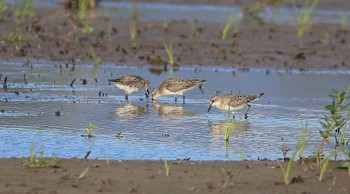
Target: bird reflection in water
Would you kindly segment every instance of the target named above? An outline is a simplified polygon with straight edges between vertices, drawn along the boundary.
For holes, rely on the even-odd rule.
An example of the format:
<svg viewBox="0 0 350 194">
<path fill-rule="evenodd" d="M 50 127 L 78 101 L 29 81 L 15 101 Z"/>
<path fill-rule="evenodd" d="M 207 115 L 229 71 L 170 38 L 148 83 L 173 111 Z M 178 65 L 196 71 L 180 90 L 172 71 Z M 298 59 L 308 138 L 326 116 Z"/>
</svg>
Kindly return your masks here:
<svg viewBox="0 0 350 194">
<path fill-rule="evenodd" d="M 160 103 L 156 102 L 158 103 L 152 103 L 152 109 L 156 111 L 160 116 L 191 116 L 195 115 L 195 113 L 191 111 L 187 110 L 184 109 L 184 105 L 182 104 L 175 104 L 171 103 L 171 104 L 164 103 Z"/>
<path fill-rule="evenodd" d="M 226 130 L 227 124 L 226 122 L 220 122 L 214 123 L 208 120 L 209 130 L 210 128 L 211 135 L 224 135 Z M 241 133 L 245 131 L 249 128 L 249 124 L 248 122 L 244 122 L 236 121 L 233 120 L 228 123 L 229 129 L 229 130 L 233 130 L 233 133 Z"/>
<path fill-rule="evenodd" d="M 148 114 L 149 110 L 148 106 L 150 106 L 147 104 L 143 105 L 139 105 L 133 104 L 129 102 L 125 102 L 125 104 L 121 106 L 120 106 L 115 110 L 115 114 L 119 117 L 124 118 L 133 118 L 137 116 L 142 116 Z"/>
</svg>

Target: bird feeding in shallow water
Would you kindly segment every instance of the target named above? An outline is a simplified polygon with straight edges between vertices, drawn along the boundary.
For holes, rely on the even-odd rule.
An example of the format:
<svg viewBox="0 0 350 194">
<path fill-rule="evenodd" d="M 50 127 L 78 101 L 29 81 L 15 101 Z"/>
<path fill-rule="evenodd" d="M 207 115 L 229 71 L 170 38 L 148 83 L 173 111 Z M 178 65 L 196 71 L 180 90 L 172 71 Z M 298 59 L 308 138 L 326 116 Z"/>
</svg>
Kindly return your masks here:
<svg viewBox="0 0 350 194">
<path fill-rule="evenodd" d="M 246 120 L 248 117 L 247 115 L 249 110 L 251 106 L 251 102 L 261 97 L 264 93 L 260 93 L 260 94 L 248 96 L 246 95 L 234 94 L 230 94 L 221 96 L 217 95 L 212 96 L 209 101 L 210 105 L 207 112 L 209 113 L 209 112 L 213 106 L 215 106 L 219 109 L 223 110 L 230 111 L 233 113 L 233 119 L 234 117 L 234 111 L 243 108 L 246 104 L 248 107 L 244 114 Z"/>
<path fill-rule="evenodd" d="M 163 80 L 159 87 L 154 89 L 152 92 L 152 98 L 153 100 L 159 97 L 163 96 L 174 95 L 175 97 L 175 104 L 177 101 L 177 95 L 182 95 L 183 97 L 183 103 L 185 103 L 185 97 L 184 92 L 185 92 L 194 88 L 198 86 L 202 93 L 204 93 L 202 89 L 202 84 L 205 83 L 205 80 L 194 79 L 174 78 L 168 78 L 164 80 Z"/>
<path fill-rule="evenodd" d="M 146 99 L 149 95 L 149 87 L 150 85 L 149 80 L 136 75 L 126 75 L 116 79 L 111 79 L 107 80 L 111 83 L 112 83 L 118 88 L 124 91 L 125 93 L 125 100 L 128 100 L 128 96 L 132 93 L 140 90 L 144 88 L 146 88 Z"/>
</svg>

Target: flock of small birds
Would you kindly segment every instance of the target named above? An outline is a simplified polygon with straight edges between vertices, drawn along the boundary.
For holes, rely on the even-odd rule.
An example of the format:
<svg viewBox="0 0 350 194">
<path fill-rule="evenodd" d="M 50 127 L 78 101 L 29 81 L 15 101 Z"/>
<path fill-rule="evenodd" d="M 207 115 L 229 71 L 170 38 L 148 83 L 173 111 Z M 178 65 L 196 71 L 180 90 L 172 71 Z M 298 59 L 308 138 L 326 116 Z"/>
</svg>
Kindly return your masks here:
<svg viewBox="0 0 350 194">
<path fill-rule="evenodd" d="M 151 94 L 152 101 L 161 96 L 175 96 L 175 104 L 177 101 L 177 96 L 183 96 L 183 103 L 185 103 L 185 97 L 184 93 L 189 90 L 198 87 L 203 94 L 202 86 L 205 82 L 205 80 L 194 79 L 176 78 L 167 78 L 161 82 L 158 88 L 154 88 Z M 253 95 L 230 94 L 221 96 L 219 95 L 214 95 L 210 98 L 209 102 L 210 104 L 207 112 L 209 112 L 214 105 L 219 109 L 232 112 L 234 117 L 234 111 L 242 108 L 247 105 L 248 107 L 244 114 L 246 120 L 248 117 L 247 115 L 253 101 L 260 98 L 264 93 L 259 93 L 261 94 Z M 125 100 L 128 100 L 128 96 L 132 93 L 140 90 L 144 88 L 146 89 L 145 97 L 148 98 L 150 94 L 149 88 L 150 84 L 149 80 L 136 75 L 127 75 L 114 79 L 107 80 L 118 88 L 125 92 Z"/>
</svg>

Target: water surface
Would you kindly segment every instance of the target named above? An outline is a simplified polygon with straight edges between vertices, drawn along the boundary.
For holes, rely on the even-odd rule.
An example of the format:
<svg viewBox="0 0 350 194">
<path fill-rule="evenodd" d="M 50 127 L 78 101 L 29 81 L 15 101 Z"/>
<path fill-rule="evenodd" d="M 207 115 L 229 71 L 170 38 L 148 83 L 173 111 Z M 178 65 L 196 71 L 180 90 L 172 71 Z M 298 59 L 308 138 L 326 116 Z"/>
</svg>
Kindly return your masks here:
<svg viewBox="0 0 350 194">
<path fill-rule="evenodd" d="M 46 156 L 71 157 L 83 157 L 87 150 L 91 150 L 90 158 L 111 159 L 178 159 L 190 158 L 194 160 L 239 160 L 243 154 L 245 159 L 275 159 L 283 157 L 281 150 L 282 143 L 286 143 L 288 148 L 292 149 L 300 137 L 302 121 L 308 123 L 307 137 L 308 141 L 306 153 L 309 156 L 322 140 L 319 134 L 320 125 L 319 120 L 325 113 L 324 106 L 332 101 L 328 96 L 332 89 L 346 89 L 350 83 L 349 72 L 318 72 L 295 73 L 271 72 L 267 74 L 264 70 L 238 71 L 232 68 L 196 67 L 183 67 L 174 72 L 174 77 L 196 78 L 208 80 L 204 86 L 204 95 L 197 89 L 191 90 L 186 95 L 186 104 L 174 103 L 174 97 L 162 97 L 153 102 L 145 98 L 144 90 L 129 96 L 129 102 L 125 102 L 123 92 L 108 84 L 107 80 L 127 74 L 135 74 L 148 78 L 152 87 L 158 86 L 160 81 L 168 77 L 168 73 L 152 74 L 151 66 L 127 67 L 106 64 L 95 67 L 91 65 L 75 65 L 74 70 L 70 67 L 36 64 L 29 65 L 1 63 L 0 68 L 2 80 L 7 76 L 8 92 L 0 92 L 0 157 L 24 157 L 29 155 L 29 149 L 33 139 L 38 149 L 40 146 Z M 254 94 L 262 92 L 266 94 L 259 100 L 254 102 L 249 114 L 250 119 L 237 128 L 230 139 L 230 144 L 225 146 L 223 135 L 227 113 L 214 108 L 206 115 L 209 97 L 218 91 L 222 94 L 232 93 Z M 94 138 L 88 139 L 81 136 L 89 122 L 97 126 L 93 131 Z M 242 119 L 243 110 L 236 112 L 236 120 Z M 326 149 L 334 149 L 333 139 Z M 77 79 L 71 88 L 70 84 L 73 79 Z M 83 79 L 87 79 L 87 84 L 83 85 Z M 24 82 L 24 73 L 28 83 Z M 61 116 L 55 116 L 58 110 Z"/>
</svg>

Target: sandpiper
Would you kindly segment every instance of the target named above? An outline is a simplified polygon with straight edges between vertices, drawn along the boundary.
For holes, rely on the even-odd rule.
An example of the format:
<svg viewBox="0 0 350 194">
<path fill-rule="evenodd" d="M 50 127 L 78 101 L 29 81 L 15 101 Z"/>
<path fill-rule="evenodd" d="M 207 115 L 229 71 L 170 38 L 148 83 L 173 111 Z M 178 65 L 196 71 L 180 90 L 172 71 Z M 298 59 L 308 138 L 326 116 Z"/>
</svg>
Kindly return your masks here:
<svg viewBox="0 0 350 194">
<path fill-rule="evenodd" d="M 205 83 L 205 80 L 194 79 L 174 78 L 168 78 L 164 80 L 163 80 L 159 87 L 154 89 L 152 92 L 152 100 L 161 96 L 174 95 L 175 97 L 175 104 L 177 101 L 177 95 L 182 95 L 183 97 L 183 103 L 185 103 L 185 99 L 184 92 L 194 88 L 194 87 L 198 86 L 202 93 L 204 93 L 202 89 L 202 84 Z"/>
<path fill-rule="evenodd" d="M 219 109 L 228 111 L 228 110 L 232 112 L 233 114 L 233 119 L 234 117 L 234 111 L 243 108 L 246 104 L 248 107 L 244 114 L 246 119 L 248 118 L 247 114 L 251 106 L 250 103 L 255 100 L 261 97 L 264 93 L 260 93 L 260 94 L 249 96 L 237 94 L 232 94 L 220 96 L 219 95 L 215 95 L 210 98 L 210 105 L 208 109 L 208 114 L 212 107 L 212 106 L 216 106 Z"/>
<path fill-rule="evenodd" d="M 149 95 L 149 89 L 148 89 L 150 84 L 148 80 L 139 76 L 135 75 L 126 75 L 116 79 L 113 79 L 107 80 L 111 83 L 115 84 L 116 87 L 124 91 L 125 93 L 125 100 L 128 100 L 128 96 L 132 93 L 140 90 L 144 88 L 146 88 L 146 97 L 150 96 Z"/>
</svg>

